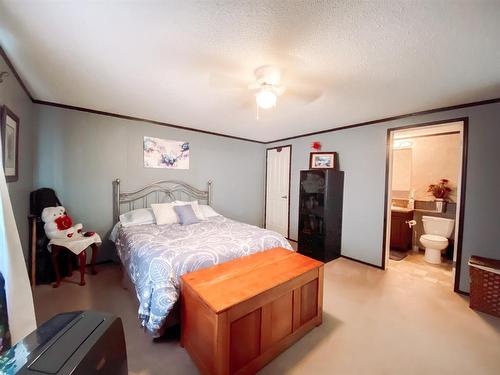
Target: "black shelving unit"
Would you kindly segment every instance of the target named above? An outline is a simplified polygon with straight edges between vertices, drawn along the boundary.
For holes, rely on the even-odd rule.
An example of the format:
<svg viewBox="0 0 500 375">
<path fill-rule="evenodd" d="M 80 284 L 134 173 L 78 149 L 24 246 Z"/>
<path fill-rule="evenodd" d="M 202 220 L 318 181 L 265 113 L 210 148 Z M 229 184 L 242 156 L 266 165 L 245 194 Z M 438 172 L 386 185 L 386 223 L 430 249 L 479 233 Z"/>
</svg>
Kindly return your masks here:
<svg viewBox="0 0 500 375">
<path fill-rule="evenodd" d="M 298 252 L 313 258 L 326 262 L 330 261 L 340 256 L 341 249 L 342 215 L 344 172 L 330 169 L 322 169 L 318 170 L 305 170 L 300 172 L 299 222 L 298 229 Z"/>
</svg>

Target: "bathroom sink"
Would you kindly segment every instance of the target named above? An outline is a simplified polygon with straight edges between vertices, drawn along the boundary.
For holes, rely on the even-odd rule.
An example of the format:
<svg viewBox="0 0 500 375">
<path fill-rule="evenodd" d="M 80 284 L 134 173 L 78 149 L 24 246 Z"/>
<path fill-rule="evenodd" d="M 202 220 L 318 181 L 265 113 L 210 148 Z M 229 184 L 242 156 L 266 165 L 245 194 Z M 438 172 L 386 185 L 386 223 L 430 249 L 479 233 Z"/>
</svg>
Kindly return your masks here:
<svg viewBox="0 0 500 375">
<path fill-rule="evenodd" d="M 405 212 L 405 213 L 414 211 L 413 209 L 405 208 L 407 207 L 402 207 L 392 206 L 391 209 L 391 211 L 396 212 Z"/>
</svg>

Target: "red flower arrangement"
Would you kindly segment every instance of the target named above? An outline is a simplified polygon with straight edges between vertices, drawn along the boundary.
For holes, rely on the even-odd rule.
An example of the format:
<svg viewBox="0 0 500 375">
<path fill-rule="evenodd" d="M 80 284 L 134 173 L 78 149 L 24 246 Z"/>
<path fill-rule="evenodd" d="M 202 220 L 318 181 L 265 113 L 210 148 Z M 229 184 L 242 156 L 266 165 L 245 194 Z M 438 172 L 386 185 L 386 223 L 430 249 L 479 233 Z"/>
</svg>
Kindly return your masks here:
<svg viewBox="0 0 500 375">
<path fill-rule="evenodd" d="M 316 142 L 313 142 L 311 146 L 312 148 L 313 149 L 317 151 L 321 150 L 321 143 L 318 141 L 314 141 Z"/>
<path fill-rule="evenodd" d="M 445 179 L 441 179 L 439 183 L 437 184 L 433 184 L 429 185 L 428 192 L 432 193 L 436 199 L 441 199 L 446 200 L 449 194 L 452 190 L 448 185 L 449 181 L 449 180 Z"/>
</svg>

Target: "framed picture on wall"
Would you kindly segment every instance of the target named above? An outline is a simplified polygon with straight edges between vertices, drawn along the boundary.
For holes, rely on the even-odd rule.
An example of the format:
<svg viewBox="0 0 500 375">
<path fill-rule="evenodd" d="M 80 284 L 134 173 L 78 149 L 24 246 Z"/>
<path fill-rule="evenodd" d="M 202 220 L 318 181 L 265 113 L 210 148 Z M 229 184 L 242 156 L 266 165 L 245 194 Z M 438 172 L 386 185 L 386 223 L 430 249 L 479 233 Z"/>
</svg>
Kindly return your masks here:
<svg viewBox="0 0 500 375">
<path fill-rule="evenodd" d="M 310 158 L 309 169 L 337 169 L 337 152 L 310 152 Z"/>
<path fill-rule="evenodd" d="M 5 176 L 7 182 L 13 182 L 18 180 L 19 140 L 19 119 L 8 107 L 3 106 L 1 115 L 0 128 L 2 143 L 2 158 Z"/>
<path fill-rule="evenodd" d="M 189 142 L 169 140 L 145 136 L 143 139 L 144 167 L 149 168 L 185 169 L 189 169 L 189 155 L 190 153 Z"/>
</svg>

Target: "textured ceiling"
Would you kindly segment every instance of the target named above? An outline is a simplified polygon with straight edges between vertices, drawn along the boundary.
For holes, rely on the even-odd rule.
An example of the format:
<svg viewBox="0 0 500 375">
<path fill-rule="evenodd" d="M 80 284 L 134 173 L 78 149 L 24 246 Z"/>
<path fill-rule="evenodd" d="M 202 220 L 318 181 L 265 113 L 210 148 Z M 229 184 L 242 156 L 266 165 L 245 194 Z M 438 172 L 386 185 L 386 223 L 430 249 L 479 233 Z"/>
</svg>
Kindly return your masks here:
<svg viewBox="0 0 500 375">
<path fill-rule="evenodd" d="M 432 0 L 410 1 L 157 1 L 0 1 L 0 42 L 33 95 L 37 99 L 134 116 L 264 141 L 422 110 L 500 97 L 500 1 L 446 1 Z M 226 87 L 227 75 L 244 83 L 251 82 L 253 70 L 260 65 L 274 63 L 283 70 L 283 84 L 291 89 L 279 100 L 276 109 L 263 112 L 257 121 L 251 91 Z M 292 95 L 294 91 L 309 93 L 320 90 L 321 96 L 312 102 L 305 102 Z"/>
</svg>

